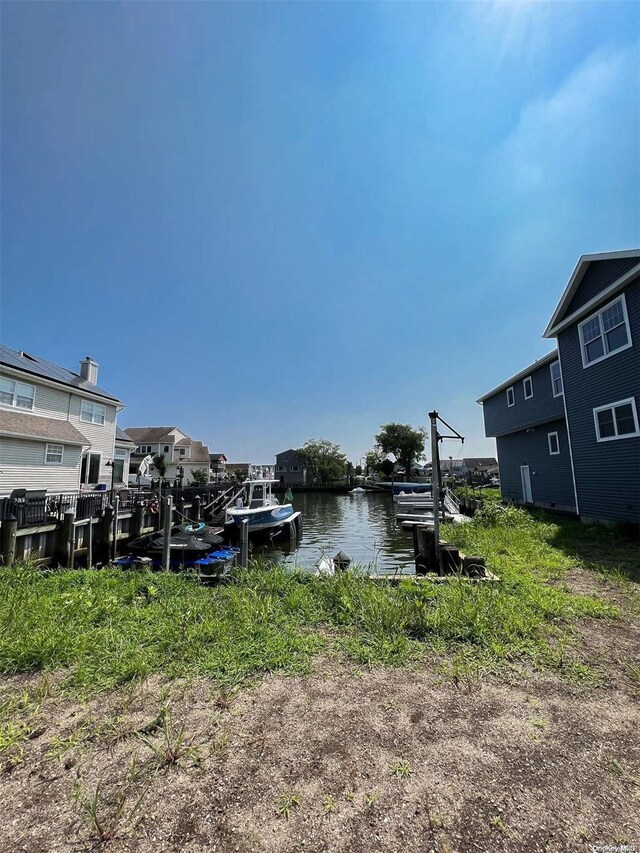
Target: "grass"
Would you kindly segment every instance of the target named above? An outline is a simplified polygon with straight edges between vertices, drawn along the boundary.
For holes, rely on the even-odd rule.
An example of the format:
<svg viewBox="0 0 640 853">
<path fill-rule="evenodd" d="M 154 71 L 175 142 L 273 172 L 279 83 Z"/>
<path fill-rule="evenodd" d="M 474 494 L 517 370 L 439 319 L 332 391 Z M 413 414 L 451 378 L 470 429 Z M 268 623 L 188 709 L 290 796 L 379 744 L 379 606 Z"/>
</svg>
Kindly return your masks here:
<svg viewBox="0 0 640 853">
<path fill-rule="evenodd" d="M 460 546 L 467 553 L 485 555 L 488 565 L 501 576 L 501 583 L 475 584 L 455 579 L 446 584 L 416 584 L 408 579 L 396 586 L 373 584 L 354 571 L 326 578 L 257 563 L 234 576 L 231 584 L 204 589 L 191 576 L 115 569 L 45 571 L 26 564 L 0 570 L 0 673 L 65 670 L 67 687 L 81 694 L 107 689 L 160 672 L 169 677 L 204 675 L 216 679 L 224 691 L 253 674 L 278 670 L 290 673 L 307 673 L 314 654 L 328 645 L 342 649 L 359 664 L 403 664 L 427 652 L 439 654 L 451 662 L 453 675 L 493 671 L 518 660 L 528 660 L 579 679 L 590 675 L 568 643 L 571 623 L 579 618 L 610 618 L 618 615 L 615 607 L 598 596 L 573 594 L 568 589 L 547 583 L 582 561 L 577 553 L 596 537 L 566 521 L 549 521 L 512 508 L 502 509 L 492 502 L 469 524 L 444 528 L 442 537 Z M 622 539 L 613 544 L 606 530 L 608 560 L 592 566 L 603 572 L 631 561 L 630 551 Z M 20 740 L 22 733 L 0 728 L 0 744 Z"/>
</svg>

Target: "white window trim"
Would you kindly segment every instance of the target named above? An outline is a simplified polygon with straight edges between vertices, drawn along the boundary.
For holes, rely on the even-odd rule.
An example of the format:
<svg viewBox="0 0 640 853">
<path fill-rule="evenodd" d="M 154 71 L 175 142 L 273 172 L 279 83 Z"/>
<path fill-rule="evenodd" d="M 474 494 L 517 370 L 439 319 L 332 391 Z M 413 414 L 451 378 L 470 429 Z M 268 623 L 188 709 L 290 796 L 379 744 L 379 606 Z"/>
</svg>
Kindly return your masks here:
<svg viewBox="0 0 640 853">
<path fill-rule="evenodd" d="M 550 364 L 550 373 L 552 390 L 552 394 L 554 398 L 558 397 L 563 396 L 564 385 L 563 380 L 559 359 Z M 553 367 L 557 364 L 558 366 L 560 382 L 562 386 L 562 390 L 556 393 L 554 383 Z"/>
<path fill-rule="evenodd" d="M 506 389 L 507 407 L 511 407 L 515 406 L 515 395 L 514 386 L 511 386 Z M 511 392 L 511 398 L 512 402 L 509 402 L 509 392 Z"/>
<path fill-rule="evenodd" d="M 640 430 L 636 405 L 634 397 L 618 401 L 602 406 L 593 409 L 593 415 L 597 442 L 600 443 L 636 437 L 640 435 Z M 634 432 L 621 435 L 617 435 L 606 437 L 600 437 L 599 425 L 597 416 L 598 412 L 616 409 L 614 408 L 631 403 L 632 408 L 635 430 Z M 617 424 L 614 413 L 613 421 L 615 430 L 617 430 Z"/>
<path fill-rule="evenodd" d="M 578 336 L 580 345 L 583 369 L 587 368 L 622 352 L 632 346 L 631 330 L 627 310 L 625 294 L 623 293 L 598 309 L 578 324 Z M 586 350 L 582 337 L 582 327 L 596 317 L 600 315 L 618 301 L 622 301 L 622 307 L 624 319 L 624 324 L 626 328 L 628 340 L 627 344 L 611 352 L 608 352 L 597 358 L 587 362 L 585 358 Z M 606 346 L 606 341 L 605 334 L 600 321 L 603 342 L 603 346 Z"/>
<path fill-rule="evenodd" d="M 19 411 L 33 411 L 35 407 L 36 390 L 36 386 L 29 383 L 22 382 L 18 379 L 13 378 L 9 376 L 3 375 L 1 378 L 8 382 L 13 383 L 13 398 L 11 403 L 7 403 L 1 402 L 0 405 L 7 408 L 16 409 Z M 18 389 L 17 391 L 18 385 L 31 389 L 33 393 L 31 400 L 31 406 L 27 407 L 17 406 Z"/>
<path fill-rule="evenodd" d="M 560 455 L 559 433 L 555 431 L 548 433 L 548 439 L 549 455 L 553 456 L 554 455 Z M 552 443 L 551 441 L 553 435 L 556 439 L 557 451 L 552 450 Z"/>
<path fill-rule="evenodd" d="M 45 454 L 44 461 L 45 465 L 62 465 L 64 462 L 64 445 L 55 443 L 46 443 L 45 448 Z M 62 448 L 61 457 L 59 461 L 54 460 L 50 460 L 47 458 L 49 454 L 49 448 L 58 448 Z"/>
<path fill-rule="evenodd" d="M 533 398 L 534 394 L 533 384 L 531 376 L 527 376 L 522 380 L 523 388 L 524 399 L 527 400 Z M 531 392 L 530 394 L 527 394 L 527 383 L 528 381 Z"/>
<path fill-rule="evenodd" d="M 80 421 L 84 423 L 90 423 L 102 426 L 106 425 L 106 408 L 103 404 L 97 403 L 87 400 L 81 400 L 80 411 Z M 95 420 L 95 414 L 101 410 L 102 412 L 102 422 L 99 420 Z M 84 416 L 86 409 L 85 407 L 90 407 L 90 414 L 88 418 Z"/>
</svg>

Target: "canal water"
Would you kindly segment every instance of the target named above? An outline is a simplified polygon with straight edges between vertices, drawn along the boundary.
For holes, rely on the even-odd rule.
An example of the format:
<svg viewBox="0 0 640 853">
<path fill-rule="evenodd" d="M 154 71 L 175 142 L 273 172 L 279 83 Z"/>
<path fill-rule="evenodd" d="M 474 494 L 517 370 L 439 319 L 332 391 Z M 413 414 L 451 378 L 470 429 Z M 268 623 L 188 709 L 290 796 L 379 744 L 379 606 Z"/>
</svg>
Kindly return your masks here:
<svg viewBox="0 0 640 853">
<path fill-rule="evenodd" d="M 414 559 L 411 532 L 404 532 L 396 523 L 391 495 L 370 492 L 353 494 L 339 494 L 319 492 L 293 493 L 293 508 L 302 512 L 303 535 L 297 546 L 289 551 L 285 546 L 256 548 L 254 552 L 312 571 L 321 556 L 334 557 L 338 551 L 344 551 L 357 564 L 371 573 L 397 570 L 414 571 Z"/>
</svg>

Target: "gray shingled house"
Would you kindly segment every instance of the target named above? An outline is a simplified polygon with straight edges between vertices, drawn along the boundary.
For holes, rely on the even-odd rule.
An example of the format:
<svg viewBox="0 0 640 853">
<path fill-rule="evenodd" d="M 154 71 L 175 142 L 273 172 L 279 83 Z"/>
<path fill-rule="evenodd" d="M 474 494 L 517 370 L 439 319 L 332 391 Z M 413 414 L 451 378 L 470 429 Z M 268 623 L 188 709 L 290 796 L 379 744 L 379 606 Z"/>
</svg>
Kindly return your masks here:
<svg viewBox="0 0 640 853">
<path fill-rule="evenodd" d="M 505 500 L 577 513 L 583 521 L 624 522 L 640 523 L 640 430 L 637 411 L 640 403 L 640 250 L 582 255 L 543 335 L 556 340 L 558 348 L 508 379 L 477 400 L 483 405 L 486 436 L 496 436 L 502 495 Z"/>
</svg>

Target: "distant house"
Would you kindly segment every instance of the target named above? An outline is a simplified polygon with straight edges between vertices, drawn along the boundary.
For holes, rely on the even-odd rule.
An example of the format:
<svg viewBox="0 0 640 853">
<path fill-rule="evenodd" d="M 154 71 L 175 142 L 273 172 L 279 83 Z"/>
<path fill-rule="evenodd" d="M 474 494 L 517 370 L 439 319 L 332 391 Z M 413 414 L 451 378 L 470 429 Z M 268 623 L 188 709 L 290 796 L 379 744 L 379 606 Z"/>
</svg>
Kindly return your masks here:
<svg viewBox="0 0 640 853">
<path fill-rule="evenodd" d="M 217 480 L 225 478 L 226 474 L 227 457 L 222 453 L 210 453 L 209 457 L 210 459 L 210 467 L 213 477 Z"/>
<path fill-rule="evenodd" d="M 584 521 L 640 521 L 640 428 L 638 418 L 640 394 L 640 250 L 581 256 L 543 336 L 556 339 L 557 348 L 478 399 L 483 406 L 486 435 L 496 437 L 499 461 L 502 496 L 505 500 L 575 512 Z"/>
<path fill-rule="evenodd" d="M 97 385 L 99 365 L 89 357 L 82 360 L 77 373 L 33 354 L 0 346 L 0 494 L 8 494 L 15 489 L 46 490 L 50 492 L 74 491 L 82 487 L 111 486 L 116 448 L 116 416 L 124 406 L 120 400 Z M 128 464 L 128 454 L 120 457 L 124 465 Z M 119 450 L 126 450 L 125 445 L 120 443 Z"/>
<path fill-rule="evenodd" d="M 308 482 L 309 474 L 305 459 L 294 449 L 289 449 L 276 454 L 275 477 L 279 480 L 282 485 L 302 485 Z"/>
<path fill-rule="evenodd" d="M 180 479 L 185 486 L 192 482 L 195 470 L 205 472 L 208 480 L 210 475 L 210 456 L 208 447 L 193 439 L 176 426 L 168 427 L 127 427 L 127 435 L 136 443 L 131 458 L 130 482 L 135 479 L 140 463 L 146 456 L 163 456 L 166 464 L 165 478 L 172 480 Z M 149 470 L 149 476 L 158 477 L 159 473 L 153 465 Z"/>
<path fill-rule="evenodd" d="M 452 472 L 454 477 L 462 479 L 472 479 L 485 480 L 497 474 L 498 466 L 497 460 L 493 457 L 475 457 L 449 458 L 445 456 L 440 461 L 441 473 L 447 476 L 451 476 Z M 432 468 L 432 463 L 428 463 L 425 467 L 425 473 L 431 476 Z"/>
</svg>

